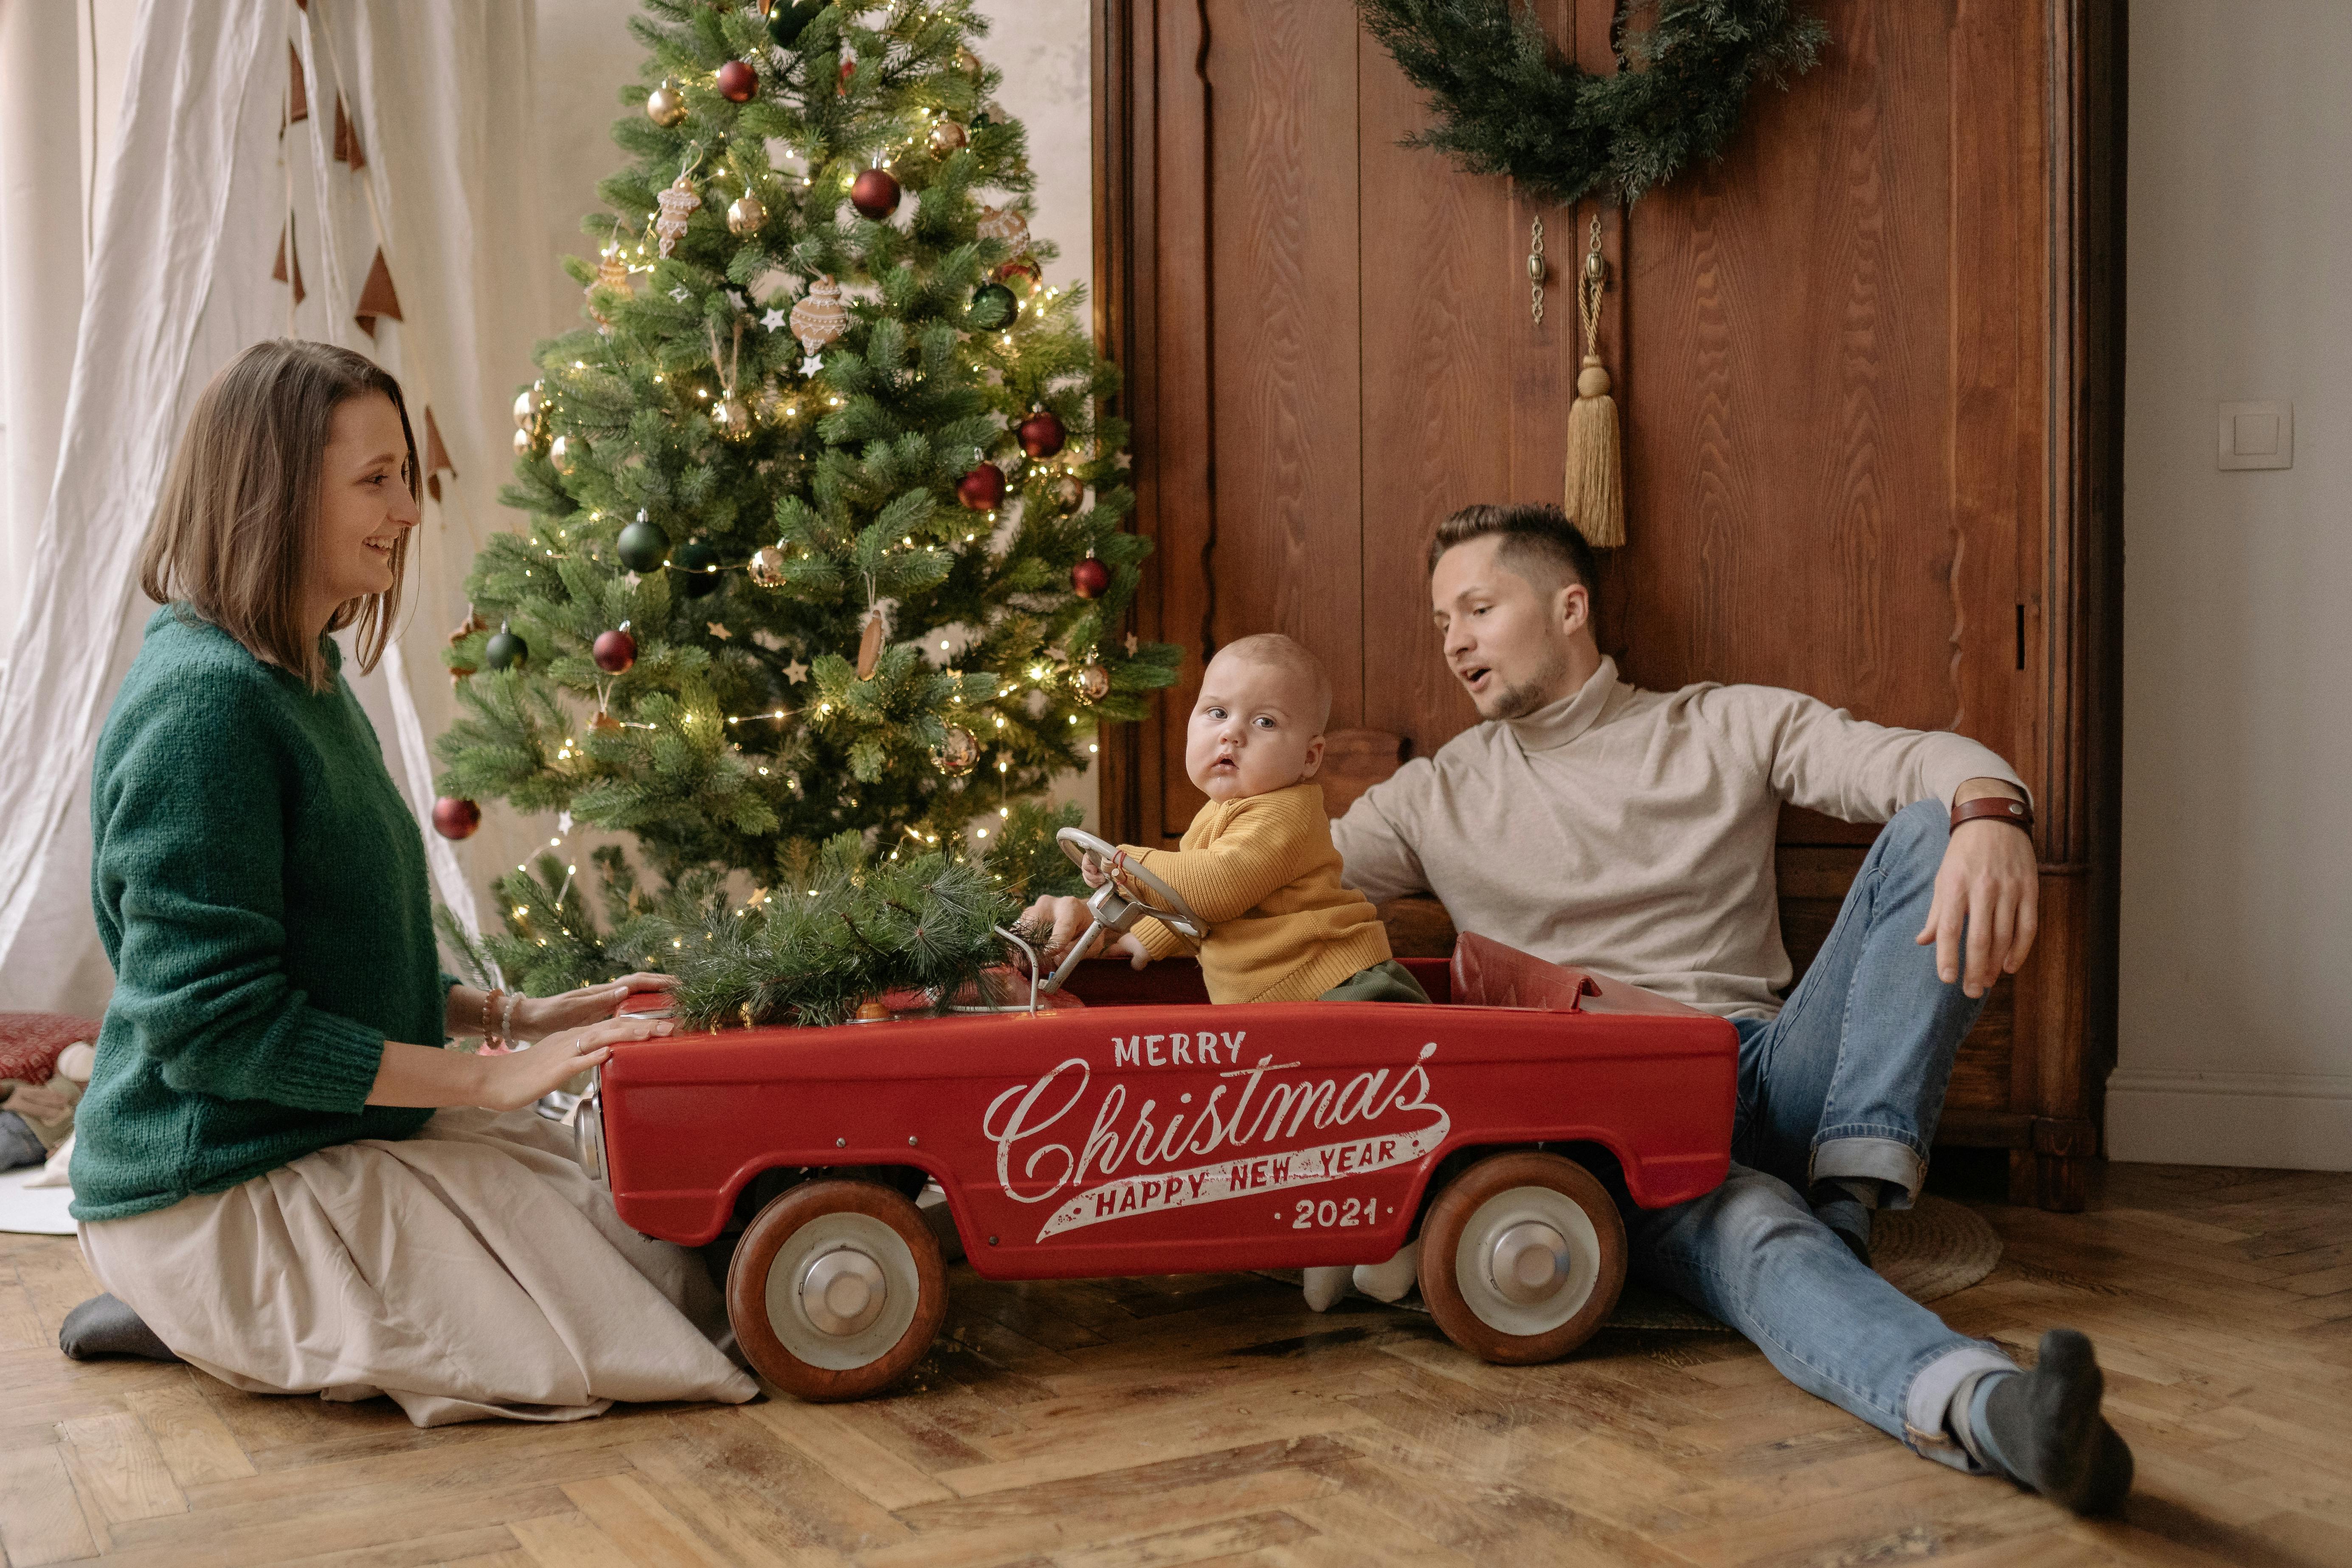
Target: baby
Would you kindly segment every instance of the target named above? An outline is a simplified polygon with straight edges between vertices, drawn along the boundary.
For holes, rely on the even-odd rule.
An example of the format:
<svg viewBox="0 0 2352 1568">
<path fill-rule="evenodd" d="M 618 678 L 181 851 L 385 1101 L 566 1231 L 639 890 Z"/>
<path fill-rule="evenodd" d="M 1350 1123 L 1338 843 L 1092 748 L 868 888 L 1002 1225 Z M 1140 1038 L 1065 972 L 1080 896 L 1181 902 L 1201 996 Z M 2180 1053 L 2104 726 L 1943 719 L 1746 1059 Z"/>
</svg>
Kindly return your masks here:
<svg viewBox="0 0 2352 1568">
<path fill-rule="evenodd" d="M 1394 961 L 1380 917 L 1363 895 L 1343 885 L 1320 786 L 1312 781 L 1322 762 L 1332 691 L 1319 663 L 1307 648 L 1286 636 L 1265 634 L 1244 637 L 1221 650 L 1209 665 L 1189 721 L 1185 757 L 1187 774 L 1209 798 L 1174 850 L 1121 847 L 1120 853 L 1154 873 L 1181 895 L 1210 930 L 1199 955 L 1213 1003 L 1305 1000 L 1428 1001 L 1410 973 Z M 1185 949 L 1186 941 L 1160 921 L 1147 921 L 1121 938 L 1117 947 L 1139 964 Z M 1107 873 L 1089 857 L 1084 872 L 1089 886 L 1100 886 Z"/>
</svg>

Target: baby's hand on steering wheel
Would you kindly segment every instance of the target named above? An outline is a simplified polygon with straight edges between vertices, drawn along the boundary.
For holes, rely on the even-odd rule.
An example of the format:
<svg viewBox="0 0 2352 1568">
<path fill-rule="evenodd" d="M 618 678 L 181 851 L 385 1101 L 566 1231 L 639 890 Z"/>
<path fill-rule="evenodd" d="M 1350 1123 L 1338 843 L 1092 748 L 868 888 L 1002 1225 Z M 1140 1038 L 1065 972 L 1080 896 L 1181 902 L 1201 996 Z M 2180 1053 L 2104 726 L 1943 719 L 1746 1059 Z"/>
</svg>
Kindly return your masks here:
<svg viewBox="0 0 2352 1568">
<path fill-rule="evenodd" d="M 1102 863 L 1100 858 L 1090 850 L 1083 855 L 1079 868 L 1081 877 L 1090 889 L 1099 889 L 1108 879 L 1108 874 Z"/>
</svg>

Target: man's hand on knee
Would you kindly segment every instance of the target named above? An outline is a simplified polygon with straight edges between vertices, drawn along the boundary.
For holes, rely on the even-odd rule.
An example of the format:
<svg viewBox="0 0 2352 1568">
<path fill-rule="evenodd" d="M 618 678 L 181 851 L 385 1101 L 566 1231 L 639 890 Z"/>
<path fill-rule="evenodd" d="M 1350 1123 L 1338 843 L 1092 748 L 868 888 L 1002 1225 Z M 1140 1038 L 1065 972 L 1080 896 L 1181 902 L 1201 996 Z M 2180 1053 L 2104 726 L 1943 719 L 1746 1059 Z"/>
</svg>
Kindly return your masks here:
<svg viewBox="0 0 2352 1568">
<path fill-rule="evenodd" d="M 1933 900 L 1917 944 L 1936 946 L 1938 976 L 1946 984 L 1958 981 L 1969 998 L 1983 996 L 2002 973 L 2015 973 L 2030 952 L 2038 928 L 2038 861 L 2031 834 L 2000 820 L 1979 819 L 1954 828 L 1936 880 Z M 1988 794 L 2017 795 L 1999 780 L 1973 780 L 1959 792 L 1961 801 Z"/>
</svg>

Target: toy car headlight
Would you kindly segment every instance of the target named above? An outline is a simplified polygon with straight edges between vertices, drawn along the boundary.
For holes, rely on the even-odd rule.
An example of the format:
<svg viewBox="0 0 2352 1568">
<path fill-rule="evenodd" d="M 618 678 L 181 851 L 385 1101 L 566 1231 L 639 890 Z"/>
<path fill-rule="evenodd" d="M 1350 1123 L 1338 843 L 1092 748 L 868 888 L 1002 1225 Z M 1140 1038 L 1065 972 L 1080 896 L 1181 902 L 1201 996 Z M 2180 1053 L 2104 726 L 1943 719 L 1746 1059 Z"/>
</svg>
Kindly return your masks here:
<svg viewBox="0 0 2352 1568">
<path fill-rule="evenodd" d="M 604 1137 L 601 1101 L 601 1071 L 600 1068 L 592 1069 L 587 1091 L 579 1103 L 574 1119 L 575 1149 L 577 1160 L 591 1181 L 602 1182 L 605 1177 Z"/>
</svg>

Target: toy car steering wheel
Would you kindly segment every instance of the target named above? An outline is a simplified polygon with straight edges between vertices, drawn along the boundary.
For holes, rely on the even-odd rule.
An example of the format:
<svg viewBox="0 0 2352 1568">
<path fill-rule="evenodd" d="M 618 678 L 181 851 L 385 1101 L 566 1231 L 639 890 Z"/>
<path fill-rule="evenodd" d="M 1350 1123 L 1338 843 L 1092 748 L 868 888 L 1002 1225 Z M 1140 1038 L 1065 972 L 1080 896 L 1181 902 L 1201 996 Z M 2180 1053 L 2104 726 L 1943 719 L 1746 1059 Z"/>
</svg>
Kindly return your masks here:
<svg viewBox="0 0 2352 1568">
<path fill-rule="evenodd" d="M 1106 930 L 1125 933 L 1145 918 L 1155 919 L 1193 942 L 1204 940 L 1209 927 L 1179 894 L 1161 879 L 1123 853 L 1117 847 L 1078 827 L 1059 828 L 1055 838 L 1073 863 L 1082 865 L 1087 853 L 1097 857 L 1108 876 L 1086 901 L 1094 921 L 1055 973 L 1039 989 L 1047 993 L 1057 989 L 1090 948 L 1098 931 Z M 1139 896 L 1138 888 L 1160 900 L 1157 905 Z"/>
</svg>

